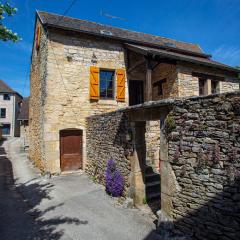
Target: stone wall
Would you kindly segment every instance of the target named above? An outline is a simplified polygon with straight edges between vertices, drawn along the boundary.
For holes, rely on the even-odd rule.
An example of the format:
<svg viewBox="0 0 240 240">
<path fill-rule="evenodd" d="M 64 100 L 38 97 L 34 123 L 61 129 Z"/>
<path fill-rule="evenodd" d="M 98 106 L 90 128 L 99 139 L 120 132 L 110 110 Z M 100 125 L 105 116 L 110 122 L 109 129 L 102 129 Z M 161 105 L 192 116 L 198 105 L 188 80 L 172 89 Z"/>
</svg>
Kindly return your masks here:
<svg viewBox="0 0 240 240">
<path fill-rule="evenodd" d="M 33 50 L 31 73 L 30 121 L 30 158 L 36 162 L 39 167 L 45 171 L 49 171 L 53 173 L 60 173 L 59 134 L 60 130 L 68 128 L 75 128 L 83 130 L 83 168 L 85 168 L 86 158 L 86 117 L 97 114 L 113 111 L 126 106 L 128 103 L 128 90 L 126 82 L 126 97 L 125 102 L 119 102 L 115 100 L 106 100 L 90 101 L 89 96 L 89 88 L 90 66 L 96 66 L 100 68 L 117 70 L 115 69 L 125 68 L 125 61 L 124 50 L 121 44 L 115 41 L 103 41 L 102 38 L 93 37 L 83 34 L 69 33 L 64 31 L 48 29 L 48 40 L 42 30 L 41 42 L 39 51 Z M 93 55 L 97 57 L 93 63 Z"/>
<path fill-rule="evenodd" d="M 131 143 L 126 137 L 130 128 L 129 122 L 127 117 L 123 110 L 110 113 L 104 114 L 87 118 L 87 136 L 86 134 L 87 142 L 87 161 L 86 172 L 91 175 L 95 177 L 101 184 L 105 185 L 105 174 L 107 161 L 111 159 L 115 161 L 117 165 L 117 167 L 123 175 L 125 179 L 125 189 L 129 188 L 129 178 L 131 169 L 130 156 L 133 148 Z"/>
<path fill-rule="evenodd" d="M 176 65 L 171 64 L 161 63 L 155 68 L 152 74 L 153 88 L 153 96 L 152 96 L 154 101 L 167 98 L 178 97 L 178 89 L 177 74 L 177 70 Z M 159 81 L 165 81 L 162 86 L 163 90 L 163 95 L 158 95 L 158 86 L 154 84 L 158 82 Z"/>
<path fill-rule="evenodd" d="M 103 41 L 103 39 L 82 34 L 68 33 L 63 31 L 49 30 L 48 55 L 48 75 L 46 85 L 46 91 L 47 93 L 45 101 L 44 112 L 45 119 L 44 124 L 45 157 L 47 164 L 47 169 L 52 172 L 60 172 L 59 134 L 60 130 L 68 128 L 75 128 L 83 130 L 83 168 L 85 168 L 86 160 L 86 117 L 116 110 L 125 106 L 128 104 L 128 90 L 126 87 L 126 97 L 125 102 L 119 102 L 115 99 L 111 100 L 105 100 L 101 99 L 97 101 L 90 101 L 89 96 L 89 92 L 90 66 L 96 66 L 100 68 L 117 70 L 115 69 L 125 68 L 125 60 L 123 46 L 117 42 L 109 40 Z M 96 62 L 92 63 L 94 54 L 96 58 Z"/>
<path fill-rule="evenodd" d="M 215 76 L 222 80 L 220 82 L 219 88 L 220 92 L 219 93 L 231 92 L 239 90 L 239 80 L 236 79 L 236 76 L 228 72 L 207 67 L 190 64 L 184 63 L 186 64 L 180 63 L 177 68 L 178 88 L 178 96 L 180 97 L 197 96 L 199 95 L 199 86 L 198 77 L 192 75 L 194 74 L 191 73 L 196 73 L 205 74 L 210 76 Z M 210 91 L 209 95 L 210 93 L 211 95 L 211 89 L 209 89 Z M 211 81 L 211 77 L 209 78 Z"/>
<path fill-rule="evenodd" d="M 146 163 L 154 168 L 154 170 L 159 171 L 159 165 L 160 141 L 160 121 L 146 121 L 146 131 L 145 135 L 146 153 Z"/>
<path fill-rule="evenodd" d="M 46 33 L 42 27 L 41 34 L 40 47 L 38 51 L 35 47 L 35 43 L 34 41 L 32 52 L 32 60 L 30 76 L 30 89 L 29 112 L 29 158 L 35 163 L 37 167 L 43 170 L 45 169 L 44 152 L 44 140 L 43 136 L 44 128 L 44 123 L 43 125 L 44 120 L 43 109 L 45 97 L 46 95 L 45 86 L 47 74 L 47 57 L 48 53 L 47 42 L 47 37 Z M 35 26 L 39 26 L 39 21 L 37 21 Z"/>
<path fill-rule="evenodd" d="M 28 121 L 24 120 L 25 121 L 21 121 L 20 124 L 20 133 L 21 145 L 24 149 L 29 147 L 29 126 Z"/>
<path fill-rule="evenodd" d="M 175 232 L 191 235 L 192 239 L 236 239 L 239 234 L 240 219 L 239 215 L 240 207 L 239 203 L 240 187 L 240 92 L 225 94 L 169 100 L 161 100 L 157 102 L 147 103 L 135 108 L 131 107 L 113 112 L 87 118 L 87 155 L 88 161 L 86 171 L 104 185 L 105 179 L 106 164 L 109 159 L 114 159 L 125 178 L 126 188 L 125 194 L 141 201 L 145 193 L 140 190 L 144 188 L 144 171 L 145 153 L 144 149 L 137 149 L 141 145 L 139 141 L 143 142 L 144 134 L 137 137 L 136 130 L 139 123 L 149 122 L 153 125 L 146 124 L 145 142 L 149 138 L 155 139 L 149 135 L 151 129 L 156 129 L 160 122 L 155 119 L 161 119 L 161 131 L 158 136 L 161 136 L 160 143 L 161 165 L 160 171 L 161 177 L 161 210 L 174 220 Z M 130 141 L 126 139 L 129 129 L 133 130 L 135 137 Z M 153 159 L 149 156 L 149 161 Z"/>
<path fill-rule="evenodd" d="M 192 239 L 237 239 L 240 235 L 240 207 L 239 203 L 240 199 L 240 93 L 225 94 L 225 95 L 191 98 L 181 101 L 176 101 L 173 109 L 165 120 L 165 133 L 170 132 L 167 134 L 168 144 L 168 158 L 170 165 L 162 178 L 162 186 L 171 179 L 174 189 L 168 193 L 171 199 L 168 203 L 168 214 L 174 219 L 176 228 L 186 234 L 192 234 Z"/>
</svg>

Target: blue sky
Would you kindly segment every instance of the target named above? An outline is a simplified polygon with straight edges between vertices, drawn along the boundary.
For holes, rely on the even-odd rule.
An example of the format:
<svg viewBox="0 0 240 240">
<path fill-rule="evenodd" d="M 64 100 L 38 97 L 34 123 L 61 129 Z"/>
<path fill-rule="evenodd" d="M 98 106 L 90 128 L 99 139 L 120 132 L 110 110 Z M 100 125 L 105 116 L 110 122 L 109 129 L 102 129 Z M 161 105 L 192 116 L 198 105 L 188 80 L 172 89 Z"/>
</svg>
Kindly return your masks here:
<svg viewBox="0 0 240 240">
<path fill-rule="evenodd" d="M 205 52 L 212 54 L 214 59 L 233 66 L 240 65 L 240 0 L 165 0 L 167 1 L 151 0 L 146 1 L 140 0 L 123 0 L 119 1 L 111 0 L 77 0 L 67 15 L 74 17 L 93 21 L 157 35 L 175 39 L 187 42 L 198 43 Z M 73 0 L 9 0 L 10 3 L 18 8 L 18 12 L 14 17 L 5 19 L 5 24 L 15 32 L 19 34 L 22 39 L 19 43 L 10 43 L 0 42 L 0 79 L 2 79 L 18 92 L 24 96 L 29 96 L 29 77 L 31 50 L 32 45 L 35 15 L 36 9 L 55 13 L 59 14 L 63 14 Z M 111 19 L 101 15 L 101 11 L 122 18 L 126 20 L 115 19 Z"/>
</svg>

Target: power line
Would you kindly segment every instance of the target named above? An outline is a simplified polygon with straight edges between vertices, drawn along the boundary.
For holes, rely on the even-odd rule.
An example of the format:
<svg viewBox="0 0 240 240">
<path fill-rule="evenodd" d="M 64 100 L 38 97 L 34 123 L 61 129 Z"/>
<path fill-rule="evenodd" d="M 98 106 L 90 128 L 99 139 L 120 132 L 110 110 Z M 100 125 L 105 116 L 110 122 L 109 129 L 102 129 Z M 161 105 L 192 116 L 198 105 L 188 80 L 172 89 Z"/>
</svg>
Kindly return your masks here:
<svg viewBox="0 0 240 240">
<path fill-rule="evenodd" d="M 70 10 L 76 2 L 78 0 L 73 0 L 69 6 L 65 11 L 58 21 L 55 23 L 57 24 L 61 21 Z"/>
</svg>

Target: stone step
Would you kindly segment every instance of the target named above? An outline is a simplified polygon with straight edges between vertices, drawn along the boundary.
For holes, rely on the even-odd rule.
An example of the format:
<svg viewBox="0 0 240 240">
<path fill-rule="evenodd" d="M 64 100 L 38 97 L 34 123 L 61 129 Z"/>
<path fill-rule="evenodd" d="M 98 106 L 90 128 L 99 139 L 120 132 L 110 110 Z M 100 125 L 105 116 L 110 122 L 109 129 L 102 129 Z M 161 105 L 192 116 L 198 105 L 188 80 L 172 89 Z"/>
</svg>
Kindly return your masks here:
<svg viewBox="0 0 240 240">
<path fill-rule="evenodd" d="M 149 186 L 146 187 L 146 194 L 148 195 L 154 193 L 160 193 L 161 191 L 160 186 L 158 183 L 157 185 L 153 185 Z"/>
<path fill-rule="evenodd" d="M 146 199 L 147 197 L 147 201 L 151 201 L 160 199 L 161 192 L 160 194 L 160 192 L 158 193 L 159 192 L 155 193 L 154 192 L 152 193 L 147 194 Z"/>
<path fill-rule="evenodd" d="M 160 181 L 151 181 L 153 182 L 148 182 L 146 183 L 146 187 L 160 186 Z"/>
</svg>

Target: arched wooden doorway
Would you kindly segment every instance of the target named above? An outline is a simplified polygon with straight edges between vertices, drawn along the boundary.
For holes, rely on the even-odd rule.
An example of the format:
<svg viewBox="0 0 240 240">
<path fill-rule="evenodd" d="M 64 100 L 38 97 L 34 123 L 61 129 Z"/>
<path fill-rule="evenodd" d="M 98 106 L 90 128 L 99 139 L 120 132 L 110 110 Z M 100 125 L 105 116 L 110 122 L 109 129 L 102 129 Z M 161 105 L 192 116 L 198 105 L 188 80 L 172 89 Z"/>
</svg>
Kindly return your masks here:
<svg viewBox="0 0 240 240">
<path fill-rule="evenodd" d="M 60 163 L 61 171 L 73 171 L 82 168 L 82 130 L 76 129 L 65 129 L 60 131 Z"/>
</svg>

